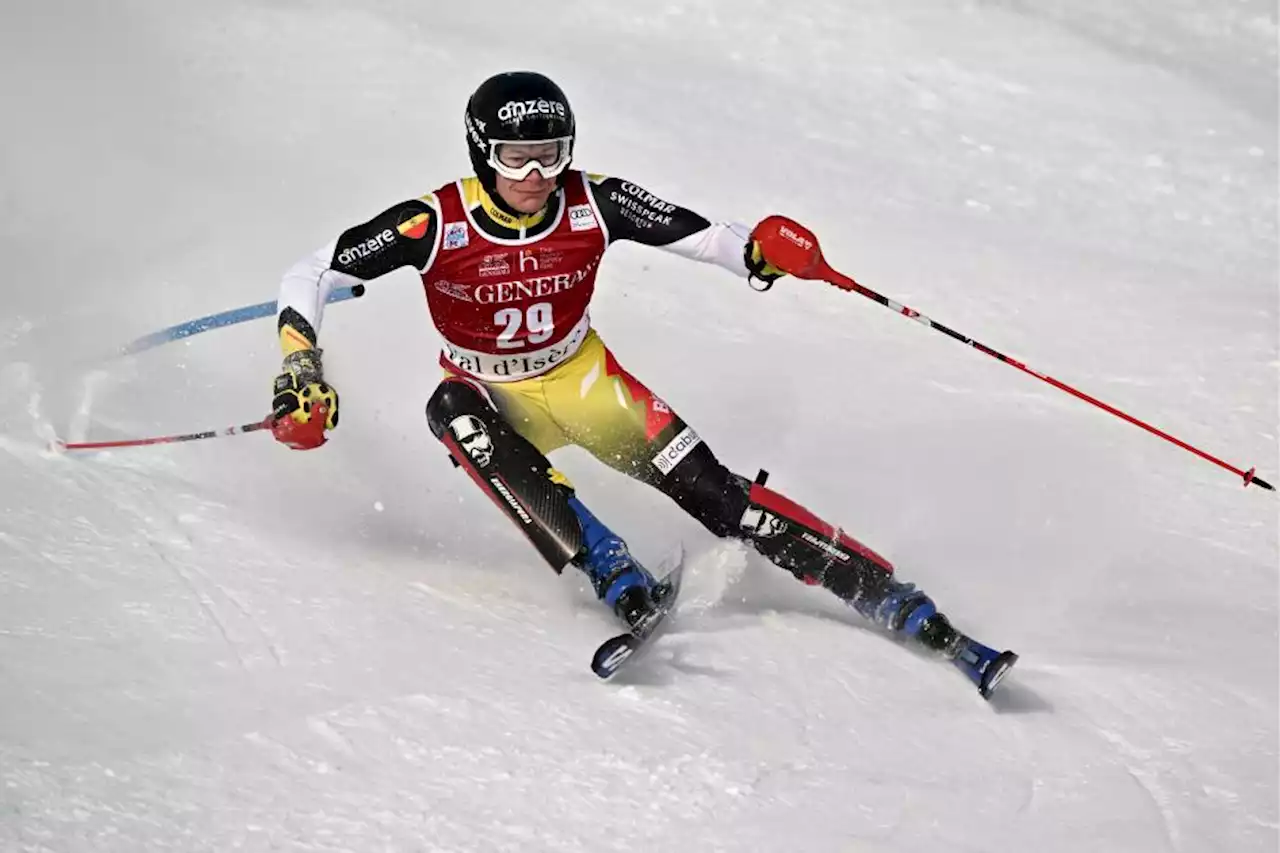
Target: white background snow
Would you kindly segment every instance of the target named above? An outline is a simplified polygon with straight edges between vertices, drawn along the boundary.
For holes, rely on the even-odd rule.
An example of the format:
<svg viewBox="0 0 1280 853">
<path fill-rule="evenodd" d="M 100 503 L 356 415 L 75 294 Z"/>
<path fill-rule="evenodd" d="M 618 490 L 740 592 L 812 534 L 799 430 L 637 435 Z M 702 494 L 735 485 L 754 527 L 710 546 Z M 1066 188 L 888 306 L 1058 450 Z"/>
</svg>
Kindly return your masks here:
<svg viewBox="0 0 1280 853">
<path fill-rule="evenodd" d="M 628 245 L 608 254 L 593 317 L 621 361 L 673 404 L 737 471 L 771 470 L 771 484 L 880 550 L 975 636 L 1023 655 L 997 702 L 985 704 L 959 674 L 881 637 L 830 597 L 711 537 L 664 498 L 571 450 L 557 458 L 590 505 L 653 561 L 683 541 L 691 570 L 688 614 L 629 685 L 599 684 L 585 663 L 613 623 L 577 576 L 556 577 L 430 438 L 421 409 L 440 375 L 420 287 L 408 270 L 374 283 L 363 300 L 331 308 L 323 331 L 330 376 L 343 395 L 343 426 L 320 452 L 293 454 L 261 435 L 73 458 L 47 452 L 50 437 L 129 438 L 245 423 L 263 417 L 279 355 L 265 320 L 118 360 L 118 346 L 168 324 L 274 297 L 281 270 L 349 225 L 466 172 L 461 113 L 466 94 L 496 70 L 535 67 L 560 81 L 579 113 L 579 165 L 625 177 L 713 217 L 750 221 L 782 211 L 816 230 L 832 263 L 875 289 L 1264 476 L 1277 480 L 1277 10 L 1263 0 L 817 0 L 672 3 L 43 2 L 0 10 L 0 755 L 0 849 L 7 851 L 612 851 L 1265 851 L 1278 845 L 1277 497 L 855 295 L 790 280 L 759 296 L 722 272 Z"/>
</svg>

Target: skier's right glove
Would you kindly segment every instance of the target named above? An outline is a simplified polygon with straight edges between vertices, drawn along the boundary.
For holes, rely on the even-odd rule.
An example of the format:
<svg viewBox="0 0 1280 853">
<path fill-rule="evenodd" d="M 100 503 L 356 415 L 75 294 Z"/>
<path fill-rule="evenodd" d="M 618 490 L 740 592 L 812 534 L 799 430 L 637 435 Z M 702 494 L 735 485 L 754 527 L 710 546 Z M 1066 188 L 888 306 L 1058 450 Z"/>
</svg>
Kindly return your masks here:
<svg viewBox="0 0 1280 853">
<path fill-rule="evenodd" d="M 322 372 L 321 349 L 306 349 L 290 353 L 283 360 L 283 372 L 274 380 L 272 409 L 274 421 L 271 429 L 276 440 L 298 450 L 314 449 L 325 443 L 324 431 L 336 428 L 339 416 L 339 402 L 336 390 L 324 381 Z"/>
</svg>

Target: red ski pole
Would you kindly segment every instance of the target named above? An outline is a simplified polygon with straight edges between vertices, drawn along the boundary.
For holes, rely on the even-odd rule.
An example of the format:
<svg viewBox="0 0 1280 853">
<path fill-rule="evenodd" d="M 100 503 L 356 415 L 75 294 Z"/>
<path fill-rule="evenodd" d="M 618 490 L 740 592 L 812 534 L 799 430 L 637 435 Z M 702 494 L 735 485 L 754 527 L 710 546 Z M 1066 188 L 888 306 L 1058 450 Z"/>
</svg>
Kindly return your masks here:
<svg viewBox="0 0 1280 853">
<path fill-rule="evenodd" d="M 269 416 L 261 421 L 221 429 L 176 435 L 117 441 L 68 443 L 60 440 L 55 443 L 58 449 L 71 451 L 94 450 L 131 447 L 192 441 L 252 432 L 271 428 L 274 421 L 273 417 Z"/>
<path fill-rule="evenodd" d="M 1108 404 L 1032 368 L 876 292 L 832 268 L 823 257 L 817 238 L 810 230 L 786 217 L 775 215 L 762 220 L 752 232 L 752 238 L 760 244 L 762 254 L 770 264 L 797 278 L 824 281 L 846 291 L 855 292 L 929 328 L 933 329 L 1093 405 L 1243 478 L 1244 486 L 1255 485 L 1275 492 L 1275 487 L 1255 475 L 1255 468 L 1244 471 Z"/>
</svg>

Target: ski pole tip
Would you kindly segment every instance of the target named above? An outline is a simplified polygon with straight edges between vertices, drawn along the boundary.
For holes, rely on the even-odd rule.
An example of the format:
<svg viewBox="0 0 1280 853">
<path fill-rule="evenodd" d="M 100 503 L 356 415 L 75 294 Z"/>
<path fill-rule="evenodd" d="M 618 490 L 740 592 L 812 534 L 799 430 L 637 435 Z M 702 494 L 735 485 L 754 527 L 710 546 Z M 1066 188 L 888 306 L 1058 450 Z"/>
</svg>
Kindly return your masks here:
<svg viewBox="0 0 1280 853">
<path fill-rule="evenodd" d="M 1256 468 L 1250 468 L 1244 475 L 1244 486 L 1247 487 L 1252 484 L 1274 492 L 1276 488 L 1268 482 L 1256 476 Z"/>
</svg>

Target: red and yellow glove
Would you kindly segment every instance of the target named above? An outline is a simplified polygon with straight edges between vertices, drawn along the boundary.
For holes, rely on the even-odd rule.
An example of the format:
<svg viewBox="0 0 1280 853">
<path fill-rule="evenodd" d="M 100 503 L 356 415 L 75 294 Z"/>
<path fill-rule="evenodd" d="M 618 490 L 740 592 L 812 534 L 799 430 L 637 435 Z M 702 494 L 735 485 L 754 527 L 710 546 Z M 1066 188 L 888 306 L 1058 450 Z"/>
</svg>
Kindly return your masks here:
<svg viewBox="0 0 1280 853">
<path fill-rule="evenodd" d="M 272 431 L 275 438 L 293 449 L 303 450 L 317 448 L 325 443 L 325 431 L 337 428 L 339 417 L 339 399 L 336 390 L 324 381 L 322 373 L 321 352 L 318 348 L 294 351 L 286 356 L 283 363 L 283 372 L 274 380 L 272 408 L 274 420 Z"/>
</svg>

